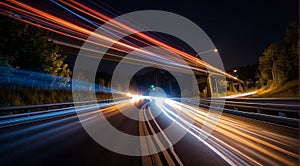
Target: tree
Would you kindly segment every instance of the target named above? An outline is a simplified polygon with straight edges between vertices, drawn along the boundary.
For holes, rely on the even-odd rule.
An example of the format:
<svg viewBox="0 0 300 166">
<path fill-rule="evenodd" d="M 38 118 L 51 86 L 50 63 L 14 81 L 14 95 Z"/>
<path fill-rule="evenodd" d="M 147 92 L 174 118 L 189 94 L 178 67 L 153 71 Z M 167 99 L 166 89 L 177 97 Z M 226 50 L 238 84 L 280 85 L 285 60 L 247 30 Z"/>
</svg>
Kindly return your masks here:
<svg viewBox="0 0 300 166">
<path fill-rule="evenodd" d="M 282 77 L 284 77 L 281 70 L 280 69 L 281 66 L 278 59 L 281 55 L 282 53 L 282 49 L 283 49 L 280 43 L 272 43 L 263 53 L 264 56 L 261 56 L 259 59 L 259 66 L 258 68 L 260 72 L 260 83 L 264 85 L 278 84 L 279 83 L 278 81 L 281 76 Z"/>
<path fill-rule="evenodd" d="M 253 64 L 251 65 L 235 67 L 227 72 L 230 73 L 232 75 L 245 82 L 248 88 L 252 87 L 254 86 L 256 81 L 258 80 L 256 75 L 258 66 L 258 64 Z"/>
<path fill-rule="evenodd" d="M 0 30 L 2 34 L 0 37 L 1 42 L 0 45 L 0 57 L 1 65 L 6 63 L 11 66 L 20 68 L 39 72 L 43 72 L 57 76 L 65 77 L 70 79 L 71 72 L 67 65 L 64 61 L 66 57 L 60 54 L 58 46 L 50 40 L 52 34 L 45 30 L 13 19 L 5 16 L 0 16 Z"/>
<path fill-rule="evenodd" d="M 8 61 L 7 57 L 5 57 L 1 55 L 0 56 L 0 66 L 8 67 L 12 67 L 11 66 L 9 63 L 9 59 Z"/>
<path fill-rule="evenodd" d="M 289 73 L 289 77 L 288 80 L 293 80 L 298 79 L 299 60 L 298 52 L 299 44 L 299 28 L 297 23 L 296 22 L 292 22 L 288 27 L 286 31 L 286 34 L 284 38 L 284 42 L 283 44 L 286 49 L 285 48 L 285 53 L 287 57 L 287 58 L 283 59 L 285 60 L 287 65 L 285 67 L 287 68 L 283 69 L 288 73 Z"/>
<path fill-rule="evenodd" d="M 259 58 L 258 74 L 261 85 L 266 85 L 271 86 L 278 87 L 289 81 L 293 80 L 298 79 L 298 66 L 299 68 L 298 59 L 298 55 L 297 53 L 299 45 L 298 38 L 298 28 L 296 23 L 291 23 L 288 27 L 283 41 L 273 43 L 263 52 L 263 56 Z"/>
</svg>

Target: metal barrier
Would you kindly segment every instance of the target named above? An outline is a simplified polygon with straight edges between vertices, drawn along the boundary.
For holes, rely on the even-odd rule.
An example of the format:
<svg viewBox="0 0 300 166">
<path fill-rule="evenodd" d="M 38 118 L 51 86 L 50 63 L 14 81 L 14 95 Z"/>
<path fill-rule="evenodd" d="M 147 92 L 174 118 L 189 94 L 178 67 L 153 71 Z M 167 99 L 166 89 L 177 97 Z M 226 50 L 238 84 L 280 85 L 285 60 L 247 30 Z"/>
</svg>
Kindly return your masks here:
<svg viewBox="0 0 300 166">
<path fill-rule="evenodd" d="M 90 101 L 74 102 L 56 103 L 39 105 L 21 106 L 4 107 L 0 107 L 0 114 L 0 119 L 4 119 L 8 117 L 18 117 L 24 115 L 38 114 L 45 113 L 51 111 L 60 110 L 64 108 L 69 109 L 73 108 L 75 104 L 81 106 L 81 105 L 84 106 L 103 103 L 109 103 L 118 100 L 127 99 L 125 98 L 120 98 L 118 99 L 114 99 L 98 100 Z M 21 111 L 14 114 L 13 111 Z"/>
<path fill-rule="evenodd" d="M 216 98 L 209 99 L 207 98 L 200 98 L 200 106 L 207 108 L 218 108 L 218 104 L 219 105 L 223 104 L 224 106 L 223 112 L 226 113 L 232 114 L 249 118 L 256 119 L 268 122 L 295 127 L 299 127 L 300 98 L 230 98 L 232 99 Z"/>
</svg>

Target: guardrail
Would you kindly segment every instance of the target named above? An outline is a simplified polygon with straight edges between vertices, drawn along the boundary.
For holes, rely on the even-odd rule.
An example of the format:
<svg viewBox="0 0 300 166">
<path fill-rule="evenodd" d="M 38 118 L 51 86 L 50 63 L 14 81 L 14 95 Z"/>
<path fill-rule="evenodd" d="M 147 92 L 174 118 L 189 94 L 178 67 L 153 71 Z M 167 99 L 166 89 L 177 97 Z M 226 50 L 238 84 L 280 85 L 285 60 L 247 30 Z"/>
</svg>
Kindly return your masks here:
<svg viewBox="0 0 300 166">
<path fill-rule="evenodd" d="M 49 104 L 36 105 L 22 106 L 18 106 L 4 107 L 0 107 L 0 112 L 6 111 L 23 110 L 30 110 L 44 108 L 58 107 L 69 106 L 74 106 L 74 104 L 88 104 L 97 103 L 108 102 L 112 102 L 110 101 L 114 99 L 108 99 L 104 100 L 100 100 L 90 101 L 74 102 L 57 103 Z"/>
<path fill-rule="evenodd" d="M 236 115 L 270 122 L 289 126 L 298 127 L 299 125 L 300 98 L 233 98 L 229 99 L 219 98 L 214 98 L 210 99 L 206 98 L 202 98 L 200 101 L 200 106 L 208 108 L 218 107 L 219 104 L 224 104 L 223 112 Z"/>
<path fill-rule="evenodd" d="M 78 106 L 86 106 L 95 104 L 108 103 L 119 100 L 126 99 L 124 98 L 120 98 L 118 99 L 112 99 L 98 100 L 90 101 L 74 102 L 56 103 L 39 105 L 21 106 L 4 107 L 0 107 L 0 120 L 2 119 L 13 118 L 17 117 L 28 116 L 36 114 L 41 114 L 45 113 L 58 111 L 64 109 L 70 109 L 74 108 L 75 103 Z"/>
<path fill-rule="evenodd" d="M 300 104 L 299 106 L 300 99 L 298 98 L 292 98 L 282 99 L 274 98 L 266 99 L 268 98 L 256 99 L 247 98 L 227 99 L 221 99 L 217 98 L 215 99 L 208 99 L 210 100 L 205 99 L 201 99 L 200 102 L 205 103 L 210 102 L 208 103 L 213 102 L 217 104 L 219 103 L 221 104 L 224 100 L 225 102 L 225 107 L 247 108 L 251 108 L 254 109 L 259 112 L 264 110 L 268 110 L 280 112 L 299 113 Z M 284 116 L 283 113 L 282 116 Z"/>
<path fill-rule="evenodd" d="M 86 110 L 93 109 L 101 107 L 106 107 L 111 105 L 116 102 L 122 102 L 122 100 L 127 98 L 118 98 L 120 99 L 115 99 L 97 100 L 93 101 L 73 102 L 60 103 L 40 105 L 25 106 L 3 107 L 0 108 L 0 112 L 9 112 L 18 111 L 14 114 L 12 113 L 1 115 L 0 118 L 0 128 L 14 125 L 26 123 L 34 121 L 48 119 L 52 118 L 65 116 L 70 115 L 74 115 L 76 112 L 74 104 L 75 105 L 76 103 L 76 109 L 77 107 L 79 111 L 82 110 Z"/>
</svg>

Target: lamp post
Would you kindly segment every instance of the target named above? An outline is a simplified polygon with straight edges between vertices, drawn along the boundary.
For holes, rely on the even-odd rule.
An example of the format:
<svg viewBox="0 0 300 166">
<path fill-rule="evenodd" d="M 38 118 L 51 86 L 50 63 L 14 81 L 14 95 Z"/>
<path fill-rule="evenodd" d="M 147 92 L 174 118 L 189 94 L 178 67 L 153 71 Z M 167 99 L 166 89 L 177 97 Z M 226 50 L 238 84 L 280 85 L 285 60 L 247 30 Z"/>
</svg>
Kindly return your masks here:
<svg viewBox="0 0 300 166">
<path fill-rule="evenodd" d="M 212 89 L 212 83 L 211 78 L 209 73 L 208 72 L 206 76 L 207 78 L 206 82 L 207 84 L 207 89 L 206 96 L 208 97 L 212 97 L 213 90 Z M 218 49 L 214 48 L 215 49 L 211 49 L 197 53 L 195 56 L 200 58 L 202 58 L 198 55 L 206 53 L 211 52 L 217 53 L 218 51 Z"/>
<path fill-rule="evenodd" d="M 216 49 L 205 50 L 207 51 L 200 52 L 195 55 L 196 57 L 200 55 L 201 54 L 203 54 L 209 52 L 213 52 L 217 53 L 218 51 L 218 49 L 214 48 Z"/>
<path fill-rule="evenodd" d="M 234 69 L 232 74 L 235 78 L 236 80 L 238 77 L 237 69 Z"/>
</svg>

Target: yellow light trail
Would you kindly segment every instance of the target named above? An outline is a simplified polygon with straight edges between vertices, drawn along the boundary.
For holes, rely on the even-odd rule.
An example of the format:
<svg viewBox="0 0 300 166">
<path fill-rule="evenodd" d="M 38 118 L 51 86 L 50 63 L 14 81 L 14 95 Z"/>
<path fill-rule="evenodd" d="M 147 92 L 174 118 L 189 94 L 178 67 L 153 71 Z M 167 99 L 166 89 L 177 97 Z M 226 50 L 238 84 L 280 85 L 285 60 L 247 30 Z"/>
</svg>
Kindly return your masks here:
<svg viewBox="0 0 300 166">
<path fill-rule="evenodd" d="M 249 123 L 235 119 L 238 117 L 230 118 L 230 116 L 226 116 L 222 115 L 218 122 L 217 126 L 212 130 L 214 130 L 209 137 L 217 140 L 224 147 L 226 147 L 239 156 L 241 156 L 246 159 L 251 163 L 255 163 L 261 165 L 263 165 L 269 162 L 273 162 L 274 164 L 279 163 L 287 165 L 296 165 L 299 159 L 298 148 L 298 143 L 297 139 L 283 135 L 279 133 L 273 132 L 268 132 L 268 134 L 261 133 L 260 130 L 265 130 L 263 126 L 251 125 Z M 204 124 L 208 127 L 215 123 L 217 119 L 212 116 L 208 114 L 215 114 L 211 112 L 209 113 L 207 111 L 194 107 L 174 101 L 170 100 L 166 100 L 166 104 L 170 106 L 184 119 L 188 118 L 194 120 L 198 126 L 197 130 L 201 131 Z M 270 133 L 277 137 L 273 137 L 269 135 Z M 220 140 L 216 138 L 223 138 L 223 141 Z"/>
</svg>

